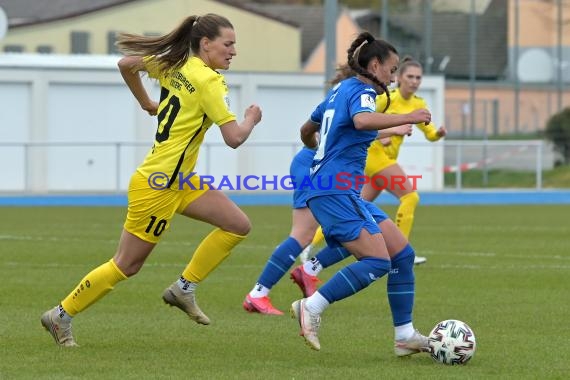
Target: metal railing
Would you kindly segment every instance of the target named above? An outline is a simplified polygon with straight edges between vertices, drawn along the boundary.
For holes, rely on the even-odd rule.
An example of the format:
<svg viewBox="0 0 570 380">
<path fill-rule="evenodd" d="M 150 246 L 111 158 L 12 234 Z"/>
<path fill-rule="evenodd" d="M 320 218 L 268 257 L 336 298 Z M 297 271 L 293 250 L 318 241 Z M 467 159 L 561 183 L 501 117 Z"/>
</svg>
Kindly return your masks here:
<svg viewBox="0 0 570 380">
<path fill-rule="evenodd" d="M 49 188 L 35 185 L 35 175 L 41 174 L 48 176 L 41 171 L 49 172 L 45 166 L 49 160 L 47 150 L 55 151 L 73 148 L 85 149 L 85 154 L 96 152 L 99 156 L 103 156 L 109 163 L 103 170 L 107 179 L 114 178 L 114 183 L 101 191 L 124 191 L 126 181 L 131 173 L 144 157 L 152 144 L 146 142 L 0 142 L 0 158 L 6 154 L 5 162 L 10 162 L 0 185 L 0 192 L 12 191 L 28 193 L 51 192 Z M 490 173 L 493 169 L 505 169 L 528 172 L 534 176 L 535 190 L 543 189 L 543 170 L 551 166 L 550 159 L 545 160 L 544 156 L 552 153 L 545 150 L 543 140 L 495 141 L 484 140 L 478 141 L 448 140 L 443 142 L 443 171 L 448 175 L 447 188 L 450 188 L 449 176 L 455 175 L 453 187 L 457 191 L 465 189 L 463 178 L 466 171 L 481 171 L 481 187 L 488 187 Z M 289 164 L 294 155 L 302 145 L 300 142 L 249 142 L 241 149 L 260 148 L 275 148 L 283 153 L 277 158 L 282 165 Z M 226 146 L 223 142 L 202 144 L 200 156 L 203 173 L 211 173 L 213 169 L 212 163 L 216 149 L 226 152 Z M 430 143 L 410 143 L 405 144 L 402 149 L 430 146 Z M 3 181 L 22 182 L 22 186 L 6 186 L 10 183 Z M 89 187 L 70 191 L 93 191 Z M 65 156 L 65 152 L 59 151 L 60 156 Z M 128 153 L 127 149 L 139 149 Z M 50 167 L 57 172 L 59 168 Z"/>
<path fill-rule="evenodd" d="M 479 170 L 482 176 L 481 187 L 487 187 L 489 183 L 489 174 L 491 169 L 507 169 L 512 171 L 529 172 L 534 171 L 535 189 L 540 191 L 543 187 L 543 170 L 553 165 L 545 161 L 544 141 L 540 140 L 503 141 L 484 140 L 480 141 L 446 140 L 445 144 L 444 173 L 455 173 L 455 190 L 463 190 L 463 173 L 472 170 Z"/>
</svg>

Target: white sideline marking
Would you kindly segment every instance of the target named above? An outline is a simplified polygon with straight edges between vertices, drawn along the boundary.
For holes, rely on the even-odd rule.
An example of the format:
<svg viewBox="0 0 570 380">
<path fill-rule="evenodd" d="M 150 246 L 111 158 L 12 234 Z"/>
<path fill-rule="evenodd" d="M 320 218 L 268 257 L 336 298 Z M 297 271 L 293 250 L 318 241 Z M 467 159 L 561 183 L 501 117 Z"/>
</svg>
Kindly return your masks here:
<svg viewBox="0 0 570 380">
<path fill-rule="evenodd" d="M 441 269 L 466 270 L 537 270 L 541 269 L 554 270 L 570 270 L 570 265 L 492 265 L 488 266 L 482 265 L 460 264 L 445 264 L 439 265 L 429 264 L 429 268 Z M 0 263 L 0 265 L 8 267 L 61 268 L 89 267 L 89 264 L 72 264 L 59 262 L 53 263 L 33 264 L 35 263 L 8 261 L 10 262 Z M 151 263 L 148 262 L 144 264 L 144 267 L 156 267 L 161 268 L 184 267 L 185 263 L 182 261 L 177 263 L 159 263 L 155 262 Z M 256 263 L 252 264 L 234 264 L 230 266 L 233 268 L 260 268 L 260 263 Z"/>
<path fill-rule="evenodd" d="M 522 270 L 551 269 L 558 269 L 565 270 L 570 269 L 570 265 L 555 265 L 557 264 L 549 265 L 494 265 L 490 266 L 478 265 L 468 265 L 462 264 L 454 265 L 450 264 L 438 265 L 431 265 L 430 263 L 430 267 L 441 269 L 460 269 L 483 270 L 502 270 L 506 269 L 519 270 L 524 269 Z"/>
<path fill-rule="evenodd" d="M 119 239 L 95 239 L 75 238 L 67 237 L 63 238 L 59 237 L 32 236 L 28 235 L 0 235 L 0 241 L 4 240 L 7 241 L 33 241 L 58 242 L 88 242 L 111 243 L 118 244 Z M 162 247 L 163 245 L 186 246 L 197 246 L 200 242 L 199 240 L 193 241 L 170 241 L 166 239 L 159 243 Z M 245 244 L 240 244 L 239 247 L 250 249 L 268 249 L 275 250 L 275 244 L 261 245 L 252 245 L 247 243 Z"/>
<path fill-rule="evenodd" d="M 570 260 L 570 256 L 554 255 L 527 255 L 505 254 L 501 254 L 490 252 L 471 252 L 459 251 L 455 252 L 447 251 L 441 251 L 421 250 L 421 252 L 417 252 L 418 255 L 423 256 L 429 256 L 433 255 L 440 256 L 457 256 L 480 257 L 498 257 L 518 259 L 534 259 L 543 260 L 547 259 L 556 260 Z"/>
<path fill-rule="evenodd" d="M 434 250 L 421 250 L 416 253 L 421 256 L 453 256 L 476 257 L 498 257 L 511 259 L 528 260 L 557 260 L 570 261 L 570 256 L 554 255 L 534 255 L 500 254 L 493 252 L 446 251 Z M 54 237 L 23 235 L 0 235 L 0 241 L 38 241 L 58 243 L 65 242 L 88 242 L 110 244 L 117 244 L 119 239 L 91 239 L 67 237 Z M 193 241 L 169 241 L 166 239 L 158 244 L 161 246 L 181 246 L 194 248 L 199 244 L 199 240 Z M 259 250 L 258 249 L 266 250 L 270 254 L 275 248 L 274 244 L 261 245 L 259 244 L 247 244 L 247 239 L 246 242 L 237 246 L 241 249 Z M 551 266 L 539 265 L 534 265 L 526 266 L 522 265 L 515 268 L 528 268 L 528 269 L 551 268 Z M 494 267 L 472 265 L 468 265 L 464 267 L 457 265 L 450 268 L 466 268 L 473 267 L 489 269 Z M 443 266 L 429 265 L 438 268 L 447 268 L 447 266 Z M 553 266 L 552 268 L 566 268 L 565 266 Z M 53 266 L 65 266 L 61 264 L 53 264 Z M 46 266 L 51 266 L 51 264 L 42 264 Z M 502 267 L 509 267 L 507 264 Z M 111 255 L 115 251 L 110 251 Z"/>
</svg>

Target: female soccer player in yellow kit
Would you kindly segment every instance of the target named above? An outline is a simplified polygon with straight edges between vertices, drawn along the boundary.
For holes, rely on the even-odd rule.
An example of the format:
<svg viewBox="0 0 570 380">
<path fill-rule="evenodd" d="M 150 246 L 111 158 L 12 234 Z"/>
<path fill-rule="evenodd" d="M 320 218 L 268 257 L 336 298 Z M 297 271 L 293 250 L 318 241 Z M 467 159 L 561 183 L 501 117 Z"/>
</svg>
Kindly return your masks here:
<svg viewBox="0 0 570 380">
<path fill-rule="evenodd" d="M 378 197 L 384 184 L 381 178 L 403 178 L 407 175 L 397 161 L 399 150 L 404 141 L 404 136 L 394 136 L 372 143 L 368 151 L 365 174 L 371 178 L 375 176 L 381 176 L 376 185 L 366 184 L 362 190 L 362 198 L 372 201 Z M 427 108 L 425 100 L 416 95 L 422 80 L 423 70 L 421 64 L 407 56 L 401 62 L 397 81 L 398 85 L 396 89 L 392 90 L 390 95 L 391 103 L 387 112 L 396 114 L 407 113 L 417 109 Z M 396 186 L 386 189 L 400 200 L 395 219 L 396 224 L 405 236 L 409 238 L 413 223 L 415 210 L 420 198 L 417 192 L 412 186 L 409 180 L 403 183 L 403 188 Z M 433 123 L 416 125 L 423 133 L 427 140 L 434 142 L 445 136 L 447 132 L 445 127 L 436 128 Z M 425 257 L 417 256 L 415 263 L 420 264 L 426 261 Z"/>
<path fill-rule="evenodd" d="M 364 185 L 361 194 L 365 200 L 373 201 L 378 197 L 385 186 L 384 178 L 406 178 L 406 174 L 397 161 L 399 150 L 404 141 L 404 136 L 393 136 L 374 141 L 369 148 L 365 170 L 365 175 L 371 178 L 378 176 L 377 182 L 374 186 L 369 183 Z M 416 95 L 422 80 L 423 70 L 421 64 L 407 56 L 401 61 L 397 79 L 398 87 L 390 91 L 390 104 L 386 114 L 406 114 L 418 109 L 427 108 L 425 100 Z M 386 189 L 399 199 L 400 203 L 394 220 L 406 238 L 409 238 L 413 223 L 415 210 L 420 198 L 410 181 L 405 181 L 402 187 L 396 186 Z M 445 136 L 447 132 L 445 127 L 436 128 L 432 122 L 428 124 L 415 124 L 430 142 L 436 141 Z M 320 243 L 324 238 L 320 227 L 311 244 L 300 257 L 305 261 L 309 258 L 312 247 Z M 382 110 L 386 106 L 386 95 L 377 97 L 377 109 Z M 427 258 L 416 255 L 415 264 L 420 264 L 425 262 Z"/>
<path fill-rule="evenodd" d="M 236 37 L 233 26 L 227 18 L 214 14 L 187 17 L 177 28 L 164 36 L 152 37 L 124 34 L 119 37 L 118 46 L 126 55 L 117 63 L 124 80 L 141 107 L 151 115 L 157 115 L 158 125 L 154 143 L 144 161 L 132 175 L 128 191 L 128 212 L 116 253 L 112 259 L 89 272 L 61 303 L 43 314 L 40 321 L 60 346 L 77 346 L 71 328 L 71 319 L 108 293 L 119 282 L 137 273 L 170 224 L 175 213 L 208 223 L 216 227 L 198 246 L 180 278 L 163 292 L 163 302 L 180 309 L 197 323 L 206 325 L 211 322 L 196 304 L 195 289 L 229 254 L 232 249 L 245 238 L 251 228 L 249 218 L 224 194 L 200 183 L 199 175 L 192 175 L 204 136 L 213 123 L 217 124 L 227 145 L 235 149 L 245 141 L 261 118 L 261 109 L 255 104 L 247 108 L 242 122 L 238 123 L 228 104 L 228 89 L 223 76 L 215 70 L 228 69 L 235 52 Z M 140 72 L 146 73 L 160 82 L 161 92 L 159 104 L 150 98 L 141 81 Z"/>
</svg>

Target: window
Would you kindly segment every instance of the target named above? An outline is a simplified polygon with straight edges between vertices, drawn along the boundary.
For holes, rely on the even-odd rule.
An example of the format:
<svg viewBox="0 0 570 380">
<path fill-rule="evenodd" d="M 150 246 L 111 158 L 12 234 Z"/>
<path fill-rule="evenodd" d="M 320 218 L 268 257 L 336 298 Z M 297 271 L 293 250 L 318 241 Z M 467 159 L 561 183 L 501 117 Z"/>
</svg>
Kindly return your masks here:
<svg viewBox="0 0 570 380">
<path fill-rule="evenodd" d="M 116 46 L 115 47 L 116 38 L 118 33 L 114 31 L 109 31 L 107 34 L 107 53 L 117 55 L 115 54 L 120 54 Z"/>
<path fill-rule="evenodd" d="M 71 34 L 71 54 L 90 54 L 89 47 L 89 43 L 90 33 L 86 32 L 78 31 L 72 31 Z"/>
<path fill-rule="evenodd" d="M 53 47 L 50 45 L 38 45 L 36 49 L 37 53 L 45 54 L 49 54 L 53 52 Z"/>
<path fill-rule="evenodd" d="M 21 45 L 5 45 L 4 48 L 4 52 L 11 53 L 20 53 L 24 52 L 24 47 Z"/>
</svg>

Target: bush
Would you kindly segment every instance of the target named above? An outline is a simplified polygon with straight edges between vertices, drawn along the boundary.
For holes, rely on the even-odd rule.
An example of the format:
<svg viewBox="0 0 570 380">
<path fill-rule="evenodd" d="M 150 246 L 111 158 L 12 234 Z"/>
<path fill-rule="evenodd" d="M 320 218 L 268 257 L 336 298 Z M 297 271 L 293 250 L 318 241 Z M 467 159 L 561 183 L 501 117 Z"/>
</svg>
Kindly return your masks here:
<svg viewBox="0 0 570 380">
<path fill-rule="evenodd" d="M 555 150 L 562 155 L 565 164 L 570 164 L 570 107 L 567 107 L 560 112 L 552 116 L 547 123 L 545 134 L 547 139 L 551 141 L 554 145 Z"/>
</svg>

